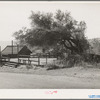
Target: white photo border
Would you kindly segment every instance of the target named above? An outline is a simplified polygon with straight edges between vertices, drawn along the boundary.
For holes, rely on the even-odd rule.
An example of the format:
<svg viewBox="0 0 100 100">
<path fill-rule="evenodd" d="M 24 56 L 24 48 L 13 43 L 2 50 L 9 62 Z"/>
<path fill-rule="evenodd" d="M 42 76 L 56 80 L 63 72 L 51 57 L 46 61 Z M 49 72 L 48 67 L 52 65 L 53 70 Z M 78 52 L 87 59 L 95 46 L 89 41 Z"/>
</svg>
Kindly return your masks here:
<svg viewBox="0 0 100 100">
<path fill-rule="evenodd" d="M 100 95 L 100 89 L 0 89 L 0 99 L 91 99 L 90 95 L 91 97 L 91 95 L 95 95 L 94 98 L 97 99 L 99 98 L 95 96 Z M 33 2 L 37 3 L 35 2 L 40 3 L 65 3 L 63 2 L 68 3 L 100 3 L 100 1 L 42 1 L 44 2 L 40 1 L 0 1 L 1 2 L 10 3 L 14 2 L 15 3 L 24 3 L 22 2 L 28 3 Z M 100 96 L 99 97 L 100 99 Z"/>
</svg>

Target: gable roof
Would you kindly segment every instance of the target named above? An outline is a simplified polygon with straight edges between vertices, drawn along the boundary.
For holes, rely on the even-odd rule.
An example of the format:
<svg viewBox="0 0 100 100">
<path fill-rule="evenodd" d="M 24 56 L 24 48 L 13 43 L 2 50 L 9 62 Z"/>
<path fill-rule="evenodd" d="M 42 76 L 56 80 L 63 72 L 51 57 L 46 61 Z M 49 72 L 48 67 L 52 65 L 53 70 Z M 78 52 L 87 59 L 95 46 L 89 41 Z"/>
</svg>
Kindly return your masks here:
<svg viewBox="0 0 100 100">
<path fill-rule="evenodd" d="M 5 55 L 12 54 L 12 46 L 10 45 L 8 46 L 7 46 L 2 50 L 2 54 Z M 18 46 L 13 46 L 13 54 L 18 54 L 18 51 L 20 52 L 23 47 L 27 47 L 26 46 L 22 46 L 16 47 Z M 18 49 L 19 49 L 20 50 L 18 50 Z"/>
</svg>

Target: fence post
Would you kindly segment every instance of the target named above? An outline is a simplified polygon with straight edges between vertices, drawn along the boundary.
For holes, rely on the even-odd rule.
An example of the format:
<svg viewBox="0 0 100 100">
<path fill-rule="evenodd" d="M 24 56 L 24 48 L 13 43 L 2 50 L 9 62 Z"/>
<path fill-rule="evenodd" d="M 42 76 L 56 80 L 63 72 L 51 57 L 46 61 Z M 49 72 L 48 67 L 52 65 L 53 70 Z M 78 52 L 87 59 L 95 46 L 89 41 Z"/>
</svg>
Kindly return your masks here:
<svg viewBox="0 0 100 100">
<path fill-rule="evenodd" d="M 46 55 L 46 65 L 47 63 L 47 53 Z"/>
<path fill-rule="evenodd" d="M 1 49 L 1 45 L 0 47 L 0 64 L 2 67 L 2 60 Z"/>
<path fill-rule="evenodd" d="M 19 64 L 19 46 L 17 44 L 17 52 L 18 62 L 18 66 Z"/>
<path fill-rule="evenodd" d="M 55 66 L 55 60 L 53 60 L 54 64 Z"/>
<path fill-rule="evenodd" d="M 1 45 L 0 47 L 0 60 L 1 58 Z"/>
<path fill-rule="evenodd" d="M 31 60 L 29 60 L 29 65 L 31 65 Z"/>
<path fill-rule="evenodd" d="M 23 59 L 23 64 L 27 65 L 25 64 L 27 64 L 25 59 L 24 61 Z"/>
<path fill-rule="evenodd" d="M 30 64 L 29 61 L 30 60 L 28 55 L 28 66 Z"/>
<path fill-rule="evenodd" d="M 40 65 L 40 56 L 38 54 L 38 65 Z"/>
<path fill-rule="evenodd" d="M 10 57 L 8 57 L 8 62 L 10 62 Z"/>
</svg>

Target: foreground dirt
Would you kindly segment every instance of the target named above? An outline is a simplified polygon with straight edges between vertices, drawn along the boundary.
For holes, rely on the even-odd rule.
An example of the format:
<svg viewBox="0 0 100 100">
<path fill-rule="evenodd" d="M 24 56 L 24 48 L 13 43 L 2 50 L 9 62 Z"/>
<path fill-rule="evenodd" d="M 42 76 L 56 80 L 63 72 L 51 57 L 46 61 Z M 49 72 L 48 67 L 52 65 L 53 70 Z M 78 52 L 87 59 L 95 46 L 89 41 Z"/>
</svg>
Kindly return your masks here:
<svg viewBox="0 0 100 100">
<path fill-rule="evenodd" d="M 0 88 L 3 89 L 25 89 L 23 88 L 32 89 L 100 89 L 100 70 L 99 68 L 91 67 L 77 67 L 67 68 L 52 70 L 46 70 L 47 68 L 34 67 L 31 69 L 27 69 L 26 66 L 21 66 L 17 68 L 10 67 L 4 66 L 2 67 L 0 67 Z M 18 74 L 19 73 L 21 74 Z"/>
</svg>

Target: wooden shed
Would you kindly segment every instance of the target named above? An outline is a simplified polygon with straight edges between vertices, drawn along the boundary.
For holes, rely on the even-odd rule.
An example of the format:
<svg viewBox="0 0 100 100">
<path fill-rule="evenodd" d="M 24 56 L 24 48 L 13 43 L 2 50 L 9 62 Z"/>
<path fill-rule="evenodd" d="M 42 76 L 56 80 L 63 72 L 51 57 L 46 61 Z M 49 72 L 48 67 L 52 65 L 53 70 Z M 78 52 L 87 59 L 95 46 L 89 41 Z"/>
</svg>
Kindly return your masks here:
<svg viewBox="0 0 100 100">
<path fill-rule="evenodd" d="M 8 45 L 10 46 L 6 46 L 2 51 L 2 53 L 1 51 L 2 56 L 7 57 L 17 57 L 17 55 L 30 55 L 32 53 L 30 49 L 29 51 L 29 48 L 26 46 L 14 46 Z"/>
</svg>

